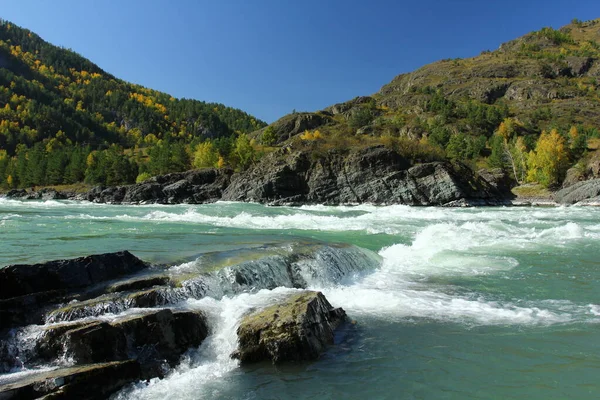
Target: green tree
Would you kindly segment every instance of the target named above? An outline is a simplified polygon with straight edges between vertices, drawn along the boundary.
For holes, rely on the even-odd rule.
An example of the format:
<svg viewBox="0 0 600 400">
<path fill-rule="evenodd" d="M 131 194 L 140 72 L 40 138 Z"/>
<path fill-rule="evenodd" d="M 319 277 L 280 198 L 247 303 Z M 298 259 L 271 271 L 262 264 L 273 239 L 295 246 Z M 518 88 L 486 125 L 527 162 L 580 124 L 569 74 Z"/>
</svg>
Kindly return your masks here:
<svg viewBox="0 0 600 400">
<path fill-rule="evenodd" d="M 196 168 L 203 168 L 216 167 L 219 157 L 219 155 L 216 151 L 212 142 L 210 141 L 205 141 L 205 142 L 198 144 L 194 153 L 193 166 Z"/>
<path fill-rule="evenodd" d="M 246 134 L 240 134 L 235 142 L 233 153 L 238 166 L 242 169 L 246 169 L 254 160 L 255 156 L 255 151 L 250 140 Z"/>
<path fill-rule="evenodd" d="M 273 126 L 268 126 L 263 132 L 261 136 L 261 143 L 266 146 L 271 146 L 276 143 L 278 138 L 277 135 L 274 130 Z"/>
</svg>

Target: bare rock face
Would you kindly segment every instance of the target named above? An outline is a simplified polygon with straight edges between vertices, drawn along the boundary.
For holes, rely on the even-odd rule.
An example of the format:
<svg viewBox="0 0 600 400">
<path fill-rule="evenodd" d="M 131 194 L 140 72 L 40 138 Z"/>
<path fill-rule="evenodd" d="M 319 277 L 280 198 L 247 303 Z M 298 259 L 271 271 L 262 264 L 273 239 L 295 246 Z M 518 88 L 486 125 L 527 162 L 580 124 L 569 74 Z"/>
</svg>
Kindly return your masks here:
<svg viewBox="0 0 600 400">
<path fill-rule="evenodd" d="M 562 204 L 575 204 L 581 202 L 587 201 L 587 204 L 594 204 L 600 202 L 600 179 L 591 179 L 593 180 L 579 182 L 558 191 L 555 195 L 555 201 Z"/>
<path fill-rule="evenodd" d="M 362 203 L 385 204 L 430 205 L 442 205 L 460 200 L 476 205 L 501 204 L 505 199 L 506 194 L 462 164 L 446 162 L 435 162 L 416 165 L 412 167 L 410 162 L 392 150 L 379 146 L 353 151 L 348 154 L 332 151 L 321 157 L 316 159 L 308 152 L 297 152 L 290 154 L 271 154 L 249 170 L 233 177 L 230 185 L 223 193 L 223 200 L 240 201 L 251 201 L 274 204 L 339 204 Z"/>
<path fill-rule="evenodd" d="M 175 366 L 184 352 L 201 344 L 210 332 L 204 312 L 160 308 L 119 315 L 113 318 L 96 319 L 94 314 L 78 308 L 82 304 L 107 302 L 108 310 L 120 314 L 124 309 L 113 302 L 121 298 L 126 299 L 128 307 L 145 307 L 158 305 L 158 300 L 147 303 L 145 296 L 169 289 L 170 279 L 159 272 L 146 269 L 148 265 L 128 252 L 124 251 L 30 265 L 11 265 L 0 270 L 0 373 L 44 365 L 64 366 L 72 364 L 76 366 L 35 374 L 15 374 L 12 381 L 0 386 L 0 399 L 43 398 L 78 398 L 87 399 L 106 398 L 125 384 L 138 380 L 162 376 L 171 367 Z M 73 314 L 75 320 L 59 318 L 50 323 L 54 314 L 65 317 Z M 20 336 L 32 328 L 36 333 L 34 337 Z"/>
<path fill-rule="evenodd" d="M 306 130 L 312 130 L 328 123 L 329 119 L 326 115 L 317 113 L 302 112 L 300 113 L 292 113 L 281 118 L 272 124 L 272 126 L 277 137 L 277 143 L 283 142 L 298 134 L 302 133 Z"/>
<path fill-rule="evenodd" d="M 2 291 L 0 291 L 0 299 L 7 299 L 41 292 L 60 291 L 84 288 L 91 285 L 137 272 L 147 267 L 145 263 L 127 251 L 122 252 L 101 254 L 66 260 L 60 260 L 32 265 L 13 265 L 0 269 L 0 282 L 2 282 Z"/>
<path fill-rule="evenodd" d="M 312 360 L 318 358 L 325 349 L 334 343 L 334 332 L 346 318 L 345 312 L 340 308 L 333 308 L 321 292 L 303 292 L 291 296 L 283 302 L 247 316 L 243 319 L 237 331 L 239 342 L 239 349 L 231 355 L 244 363 L 266 361 L 270 360 L 275 363 L 290 361 Z"/>
<path fill-rule="evenodd" d="M 139 272 L 148 267 L 146 263 L 136 257 L 128 251 L 100 254 L 72 259 L 52 261 L 33 265 L 11 265 L 0 269 L 0 326 L 0 331 L 15 325 L 23 325 L 31 323 L 40 323 L 41 313 L 46 305 L 70 300 L 74 293 L 85 290 L 95 285 Z"/>
</svg>

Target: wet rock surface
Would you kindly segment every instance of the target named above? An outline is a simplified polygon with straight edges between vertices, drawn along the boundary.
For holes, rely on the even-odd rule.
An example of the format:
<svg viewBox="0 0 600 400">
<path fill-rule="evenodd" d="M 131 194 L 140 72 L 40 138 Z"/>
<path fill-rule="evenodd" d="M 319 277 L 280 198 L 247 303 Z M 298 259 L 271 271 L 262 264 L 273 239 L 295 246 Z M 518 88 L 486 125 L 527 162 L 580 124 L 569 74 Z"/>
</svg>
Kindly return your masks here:
<svg viewBox="0 0 600 400">
<path fill-rule="evenodd" d="M 4 400 L 41 398 L 48 399 L 105 399 L 124 385 L 139 378 L 141 372 L 139 363 L 133 359 L 128 361 L 114 362 L 78 366 L 35 373 L 11 383 L 0 385 L 0 399 Z"/>
<path fill-rule="evenodd" d="M 13 265 L 0 269 L 0 318 L 0 373 L 20 371 L 26 366 L 32 371 L 41 366 L 54 365 L 58 370 L 17 376 L 14 381 L 0 386 L 0 399 L 25 398 L 104 398 L 127 383 L 163 375 L 169 368 L 175 366 L 184 352 L 190 348 L 199 347 L 209 332 L 206 316 L 202 311 L 161 308 L 147 309 L 123 315 L 119 313 L 129 308 L 146 306 L 144 299 L 152 292 L 169 288 L 170 280 L 166 275 L 147 272 L 149 265 L 128 252 L 124 251 L 29 265 Z M 115 317 L 99 319 L 87 307 L 120 315 Z M 129 299 L 124 303 L 117 303 L 117 299 Z M 93 392 L 85 392 L 91 388 L 99 388 Z M 55 321 L 44 325 L 44 321 Z"/>
<path fill-rule="evenodd" d="M 42 292 L 65 291 L 84 288 L 99 283 L 137 272 L 148 267 L 148 265 L 127 251 L 102 254 L 67 260 L 61 260 L 31 265 L 11 265 L 0 269 L 0 281 L 4 284 L 0 294 L 0 299 L 5 299 L 29 295 Z"/>
<path fill-rule="evenodd" d="M 186 351 L 200 346 L 210 333 L 209 319 L 203 311 L 190 306 L 184 301 L 191 298 L 200 299 L 206 296 L 218 297 L 284 286 L 302 288 L 319 281 L 340 282 L 346 276 L 378 267 L 381 259 L 374 253 L 350 245 L 295 242 L 282 246 L 202 255 L 202 268 L 174 272 L 170 268 L 148 265 L 126 251 L 30 265 L 9 266 L 0 275 L 0 287 L 15 286 L 0 299 L 0 314 L 2 325 L 0 332 L 0 374 L 5 374 L 0 381 L 0 398 L 104 398 L 127 383 L 161 376 L 177 365 Z M 333 309 L 321 294 L 306 294 L 295 299 L 289 315 L 298 316 L 297 320 L 283 319 L 274 321 L 274 330 L 281 326 L 280 321 L 296 331 L 288 335 L 288 341 L 269 346 L 271 360 L 276 361 L 315 359 L 333 340 L 333 332 L 346 316 L 341 309 Z M 86 386 L 101 385 L 104 389 L 84 394 L 81 389 Z M 57 368 L 49 372 L 33 372 L 42 367 Z M 286 312 L 278 305 L 279 314 Z M 27 369 L 33 374 L 22 374 Z M 47 282 L 38 282 L 43 276 Z"/>
<path fill-rule="evenodd" d="M 271 361 L 277 363 L 292 361 L 312 360 L 318 358 L 327 347 L 334 344 L 334 332 L 346 319 L 346 314 L 342 308 L 333 308 L 321 292 L 303 292 L 291 296 L 280 303 L 244 317 L 237 331 L 239 342 L 238 350 L 231 355 L 244 363 L 248 363 L 264 361 Z"/>
</svg>

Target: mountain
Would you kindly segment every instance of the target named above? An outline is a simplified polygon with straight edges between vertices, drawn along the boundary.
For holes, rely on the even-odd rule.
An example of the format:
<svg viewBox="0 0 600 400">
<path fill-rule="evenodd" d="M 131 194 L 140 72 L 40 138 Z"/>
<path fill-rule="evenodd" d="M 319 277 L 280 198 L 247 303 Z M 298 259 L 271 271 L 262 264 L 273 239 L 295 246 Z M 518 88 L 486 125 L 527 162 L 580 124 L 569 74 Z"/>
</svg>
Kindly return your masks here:
<svg viewBox="0 0 600 400">
<path fill-rule="evenodd" d="M 392 201 L 413 204 L 442 204 L 464 198 L 493 203 L 498 195 L 472 172 L 482 170 L 500 192 L 511 185 L 533 182 L 549 188 L 572 185 L 578 181 L 600 177 L 600 35 L 600 20 L 576 21 L 558 30 L 546 27 L 467 59 L 446 59 L 425 66 L 413 72 L 399 75 L 372 96 L 362 96 L 315 112 L 290 113 L 269 126 L 242 112 L 216 104 L 174 99 L 168 95 L 118 80 L 73 52 L 50 45 L 32 33 L 4 21 L 0 26 L 0 107 L 2 118 L 0 126 L 0 187 L 9 188 L 80 182 L 112 186 L 136 182 L 141 183 L 150 177 L 195 168 L 216 168 L 224 171 L 191 176 L 183 195 L 155 194 L 162 178 L 144 185 L 143 201 L 159 196 L 163 202 L 219 198 L 273 202 L 387 202 L 382 193 L 391 193 Z M 194 196 L 194 186 L 217 185 L 205 196 Z M 445 197 L 437 199 L 435 182 L 443 176 Z M 408 192 L 387 186 L 400 184 L 415 185 Z M 381 190 L 375 193 L 369 177 L 380 180 Z M 480 197 L 468 188 L 485 187 Z M 174 174 L 164 181 L 187 178 Z M 410 169 L 424 163 L 438 163 L 427 167 Z M 423 194 L 422 179 L 430 181 Z"/>
<path fill-rule="evenodd" d="M 484 51 L 476 57 L 464 59 L 446 59 L 425 66 L 413 72 L 397 76 L 377 93 L 334 105 L 316 113 L 297 113 L 288 115 L 254 134 L 257 138 L 266 133 L 279 143 L 292 139 L 290 146 L 304 148 L 314 141 L 316 151 L 321 152 L 330 146 L 338 149 L 368 146 L 379 143 L 395 149 L 415 162 L 449 158 L 465 162 L 474 167 L 500 167 L 506 169 L 517 182 L 538 181 L 549 187 L 562 183 L 568 168 L 580 162 L 580 175 L 570 178 L 575 180 L 589 177 L 590 157 L 597 161 L 600 157 L 592 155 L 588 146 L 593 147 L 600 136 L 600 20 L 582 21 L 574 20 L 571 24 L 557 30 L 547 27 L 501 45 L 496 51 Z M 556 162 L 544 170 L 545 157 Z"/>
<path fill-rule="evenodd" d="M 99 66 L 72 51 L 47 43 L 36 34 L 6 21 L 0 20 L 0 185 L 17 186 L 69 183 L 87 178 L 92 183 L 115 183 L 135 179 L 137 172 L 162 173 L 191 168 L 189 157 L 196 143 L 208 139 L 228 142 L 235 133 L 251 132 L 266 125 L 264 122 L 240 110 L 219 104 L 185 99 L 176 99 L 167 94 L 123 81 L 102 70 Z M 94 166 L 96 170 L 121 169 L 130 170 L 124 181 L 116 176 L 107 182 L 107 176 L 94 177 L 86 176 L 85 169 L 101 158 L 112 158 L 116 161 Z M 188 156 L 186 160 L 172 161 L 177 155 L 176 144 L 183 146 Z M 162 145 L 165 154 L 147 154 Z M 35 164 L 24 161 L 34 158 Z M 227 142 L 221 145 L 232 147 Z"/>
</svg>

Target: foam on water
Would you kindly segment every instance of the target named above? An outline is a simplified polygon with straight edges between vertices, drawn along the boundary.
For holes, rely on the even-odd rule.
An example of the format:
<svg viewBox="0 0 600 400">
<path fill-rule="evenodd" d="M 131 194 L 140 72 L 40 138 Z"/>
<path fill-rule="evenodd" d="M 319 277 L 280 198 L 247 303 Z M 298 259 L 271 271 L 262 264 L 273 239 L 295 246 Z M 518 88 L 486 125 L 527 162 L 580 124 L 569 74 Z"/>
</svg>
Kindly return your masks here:
<svg viewBox="0 0 600 400">
<path fill-rule="evenodd" d="M 129 206 L 119 206 L 120 213 L 115 215 L 98 215 L 86 213 L 66 215 L 64 219 L 87 220 L 113 220 L 139 222 L 178 223 L 205 225 L 216 227 L 258 230 L 288 230 L 338 232 L 351 231 L 372 234 L 403 235 L 414 234 L 423 223 L 427 224 L 425 230 L 420 232 L 416 240 L 426 241 L 433 240 L 463 247 L 484 246 L 493 244 L 497 241 L 512 248 L 527 247 L 531 240 L 544 244 L 563 244 L 570 240 L 585 238 L 600 239 L 600 228 L 592 223 L 583 225 L 577 221 L 589 217 L 585 211 L 557 208 L 529 213 L 523 210 L 513 209 L 467 210 L 440 208 L 418 208 L 406 206 L 391 206 L 379 207 L 367 205 L 353 207 L 347 206 L 306 206 L 299 208 L 272 208 L 254 205 L 256 209 L 242 210 L 240 203 L 220 204 L 223 209 L 210 205 L 156 209 L 146 213 L 140 213 L 140 209 Z M 458 233 L 461 244 L 456 237 Z M 564 217 L 569 212 L 569 218 Z M 569 223 L 562 222 L 571 219 Z"/>
<path fill-rule="evenodd" d="M 422 320 L 463 325 L 468 328 L 479 326 L 515 326 L 521 328 L 600 323 L 600 306 L 593 300 L 576 301 L 508 295 L 501 290 L 486 291 L 480 283 L 498 282 L 498 276 L 506 277 L 508 285 L 514 284 L 515 275 L 510 271 L 533 254 L 560 252 L 564 254 L 584 246 L 592 247 L 600 237 L 600 227 L 596 210 L 563 207 L 542 209 L 491 208 L 475 209 L 419 208 L 404 206 L 340 206 L 266 207 L 253 204 L 227 203 L 193 206 L 112 206 L 75 203 L 65 207 L 63 202 L 39 202 L 28 204 L 18 201 L 0 199 L 0 207 L 8 210 L 0 216 L 0 222 L 16 219 L 22 207 L 59 210 L 54 213 L 71 223 L 75 220 L 140 222 L 145 227 L 167 223 L 200 225 L 247 230 L 249 235 L 258 230 L 293 230 L 295 235 L 321 238 L 323 232 L 346 232 L 363 233 L 361 239 L 366 241 L 367 234 L 387 234 L 386 243 L 396 243 L 379 250 L 379 268 L 356 274 L 334 269 L 325 274 L 314 273 L 324 270 L 323 265 L 349 265 L 354 258 L 358 264 L 373 258 L 355 254 L 350 262 L 328 253 L 295 263 L 310 288 L 323 291 L 332 305 L 342 307 L 359 322 L 374 318 L 385 322 L 411 324 Z M 120 399 L 207 398 L 222 398 L 227 382 L 237 370 L 238 363 L 229 356 L 236 346 L 236 329 L 243 314 L 254 308 L 265 307 L 296 290 L 290 289 L 259 290 L 260 285 L 250 293 L 232 294 L 227 291 L 222 299 L 206 297 L 200 300 L 186 300 L 178 307 L 202 310 L 208 314 L 212 331 L 201 347 L 189 351 L 165 379 L 157 379 L 132 385 L 116 396 Z M 201 259 L 171 267 L 170 272 L 176 274 L 196 273 L 206 267 Z M 274 258 L 261 269 L 248 263 L 248 271 L 279 271 L 280 262 Z M 110 320 L 134 312 L 144 312 L 135 309 L 119 315 L 107 314 L 92 318 Z M 38 334 L 33 327 L 17 340 L 25 342 Z M 528 278 L 527 267 L 518 276 Z M 56 218 L 55 214 L 42 218 Z"/>
<path fill-rule="evenodd" d="M 201 300 L 188 300 L 186 306 L 191 309 L 199 309 L 204 311 L 209 319 L 209 324 L 212 328 L 211 334 L 198 349 L 193 349 L 184 356 L 180 365 L 168 374 L 165 379 L 153 379 L 148 382 L 140 382 L 130 386 L 117 395 L 115 399 L 163 399 L 167 398 L 190 399 L 219 398 L 219 394 L 223 387 L 221 381 L 238 368 L 238 361 L 231 359 L 230 354 L 237 348 L 237 327 L 242 316 L 251 310 L 263 308 L 297 291 L 293 289 L 278 288 L 273 290 L 263 290 L 253 294 L 244 293 L 233 297 L 226 297 L 218 301 L 211 298 L 205 298 Z"/>
</svg>

